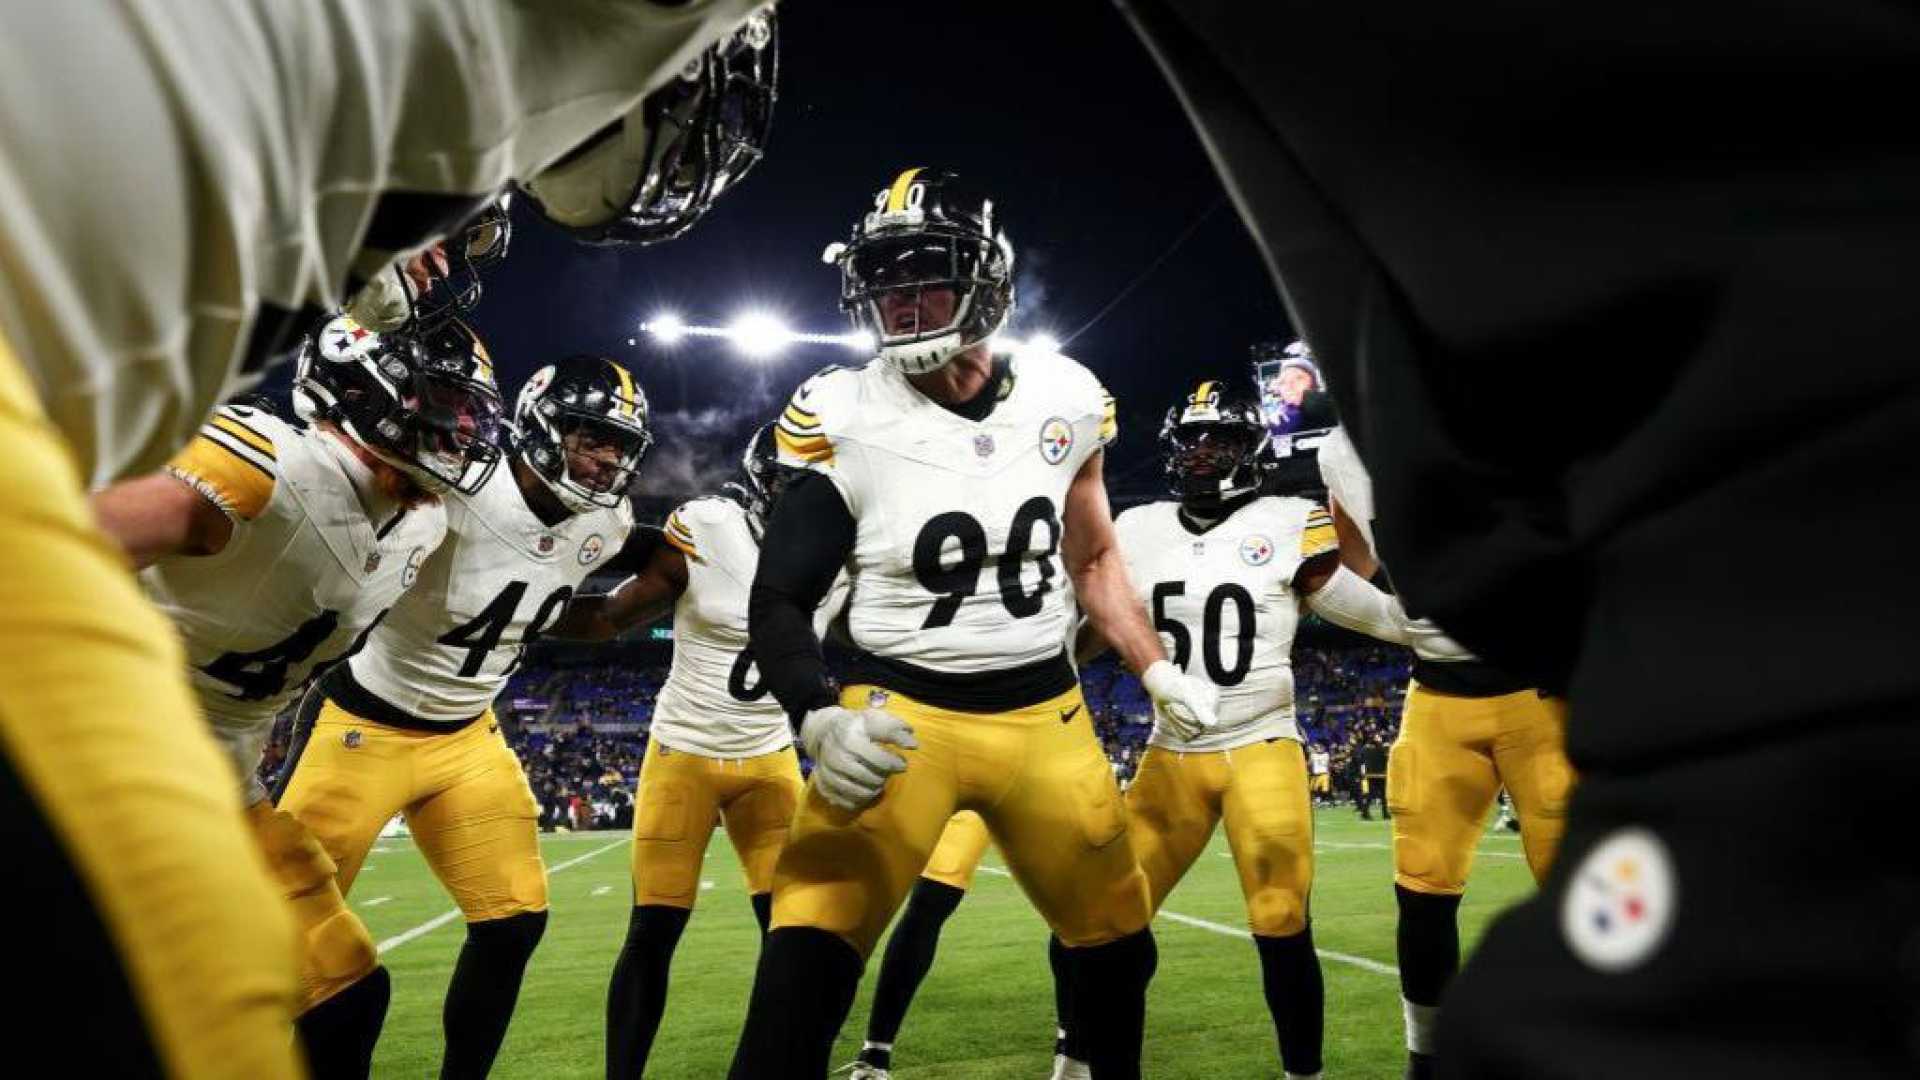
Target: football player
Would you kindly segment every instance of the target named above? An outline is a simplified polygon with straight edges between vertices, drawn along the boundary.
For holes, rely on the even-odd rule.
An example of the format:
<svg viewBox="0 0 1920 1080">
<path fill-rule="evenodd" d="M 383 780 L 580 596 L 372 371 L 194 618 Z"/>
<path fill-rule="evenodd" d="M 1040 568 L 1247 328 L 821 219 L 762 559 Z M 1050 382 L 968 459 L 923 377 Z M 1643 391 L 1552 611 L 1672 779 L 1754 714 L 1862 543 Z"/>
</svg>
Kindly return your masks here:
<svg viewBox="0 0 1920 1080">
<path fill-rule="evenodd" d="M 339 889 L 349 892 L 381 827 L 399 812 L 417 845 L 466 918 L 467 934 L 445 996 L 443 1077 L 480 1077 L 490 1070 L 512 1016 L 522 976 L 547 922 L 547 875 L 538 846 L 538 809 L 519 760 L 505 740 L 491 707 L 525 649 L 555 621 L 581 582 L 621 554 L 634 527 L 626 496 L 651 441 L 646 397 L 627 368 L 599 356 L 581 355 L 540 368 L 529 377 L 515 401 L 511 452 L 482 485 L 446 497 L 447 539 L 419 568 L 417 579 L 349 660 L 330 669 L 305 700 L 279 784 L 278 807 L 308 828 L 338 868 Z M 318 994 L 337 993 L 366 973 L 345 970 Z M 322 348 L 335 347 L 347 331 L 344 319 L 321 332 Z"/>
<path fill-rule="evenodd" d="M 863 1048 L 850 1068 L 850 1080 L 890 1080 L 893 1045 L 916 992 L 931 967 L 944 924 L 967 894 L 979 863 L 991 841 L 985 823 L 976 812 L 962 811 L 949 819 L 890 936 L 874 992 Z"/>
<path fill-rule="evenodd" d="M 1071 593 L 1172 722 L 1193 733 L 1213 725 L 1211 689 L 1174 669 L 1129 587 L 1115 542 L 1102 477 L 1102 447 L 1115 436 L 1113 401 L 1084 367 L 1059 355 L 999 356 L 989 342 L 1013 309 L 1012 254 L 994 204 L 947 171 L 908 168 L 880 191 L 848 242 L 827 249 L 842 276 L 842 304 L 878 343 L 878 355 L 861 369 L 827 369 L 800 386 L 776 426 L 782 460 L 811 470 L 788 487 L 768 528 L 784 542 L 762 548 L 751 600 L 751 648 L 816 767 L 775 870 L 772 923 L 733 1072 L 734 1077 L 821 1076 L 866 959 L 956 809 L 978 811 L 1025 892 L 1068 946 L 1102 1027 L 1089 1033 L 1096 1062 L 1110 1076 L 1138 1075 L 1145 991 L 1155 961 L 1144 880 L 1128 845 L 1118 789 L 1092 728 L 1065 645 Z M 829 681 L 812 616 L 842 566 L 851 578 L 846 620 L 854 653 L 844 690 Z"/>
<path fill-rule="evenodd" d="M 760 675 L 747 641 L 747 598 L 771 510 L 792 471 L 778 462 L 770 424 L 756 431 L 743 456 L 740 483 L 727 485 L 726 496 L 693 499 L 674 510 L 643 569 L 608 594 L 576 599 L 552 631 L 557 636 L 601 641 L 673 613 L 673 665 L 658 696 L 638 789 L 632 855 L 633 906 L 625 941 L 612 975 L 607 1004 L 606 1076 L 636 1080 L 642 1075 L 666 1003 L 671 959 L 698 895 L 699 875 L 716 817 L 724 823 L 748 882 L 750 904 L 764 934 L 770 916 L 773 861 L 785 840 L 802 783 L 791 729 Z M 838 604 L 830 596 L 817 617 L 821 629 Z"/>
<path fill-rule="evenodd" d="M 0 799 L 36 854 L 0 907 L 10 922 L 42 927 L 15 961 L 40 973 L 37 991 L 8 1011 L 3 1030 L 64 1047 L 70 1069 L 104 1075 L 281 1076 L 296 1069 L 289 1035 L 295 976 L 271 884 L 253 857 L 216 748 L 199 720 L 178 643 L 87 512 L 86 489 L 160 467 L 226 399 L 361 279 L 452 228 L 511 178 L 546 178 L 602 197 L 547 205 L 568 224 L 617 236 L 653 222 L 677 223 L 757 154 L 771 97 L 771 24 L 748 25 L 752 65 L 691 63 L 759 6 L 759 0 L 608 4 L 592 0 L 523 3 L 221 2 L 183 5 L 30 4 L 9 12 L 0 44 L 0 454 L 8 573 L 0 590 Z M 680 162 L 712 157 L 718 170 L 661 168 L 681 121 L 647 105 L 657 87 L 691 80 L 740 104 Z M 58 717 L 61 739 L 39 734 Z"/>
<path fill-rule="evenodd" d="M 1168 413 L 1160 436 L 1176 501 L 1154 502 L 1122 513 L 1115 526 L 1135 590 L 1170 646 L 1174 664 L 1219 689 L 1218 726 L 1197 736 L 1157 722 L 1126 798 L 1134 848 L 1146 875 L 1155 912 L 1197 859 L 1223 820 L 1247 905 L 1249 924 L 1261 961 L 1264 989 L 1287 1077 L 1318 1077 L 1322 1066 L 1323 984 L 1312 940 L 1309 899 L 1313 874 L 1312 819 L 1306 762 L 1294 709 L 1291 649 L 1303 607 L 1337 624 L 1388 641 L 1403 642 L 1407 620 L 1396 602 L 1341 565 L 1333 521 L 1327 509 L 1307 499 L 1261 495 L 1268 436 L 1257 399 L 1223 380 L 1206 380 Z M 1090 657 L 1101 644 L 1083 638 L 1080 653 Z"/>
<path fill-rule="evenodd" d="M 500 457 L 493 440 L 502 409 L 484 347 L 459 323 L 421 340 L 404 334 L 374 335 L 343 316 L 321 329 L 302 358 L 295 389 L 311 422 L 303 427 L 241 405 L 222 409 L 164 471 L 113 486 L 94 498 L 101 523 L 144 568 L 141 582 L 184 639 L 201 708 L 245 787 L 248 820 L 302 933 L 300 1028 L 316 1077 L 365 1076 L 389 989 L 370 935 L 344 903 L 334 861 L 299 821 L 273 806 L 254 772 L 271 722 L 314 672 L 347 653 L 416 579 L 446 534 L 443 500 L 485 485 Z"/>
<path fill-rule="evenodd" d="M 1399 727 L 1387 764 L 1386 803 L 1393 823 L 1394 887 L 1399 913 L 1396 942 L 1409 1061 L 1407 1076 L 1416 1080 L 1434 1075 L 1436 1034 L 1441 999 L 1459 964 L 1458 910 L 1487 817 L 1504 784 L 1513 802 L 1527 862 L 1537 882 L 1544 880 L 1564 831 L 1566 810 L 1575 779 L 1565 748 L 1566 704 L 1461 651 L 1425 620 L 1408 639 L 1416 657 Z M 1342 534 L 1342 557 L 1356 574 L 1371 576 L 1381 569 L 1373 557 L 1373 499 L 1370 479 L 1343 427 L 1322 443 L 1319 460 Z"/>
</svg>

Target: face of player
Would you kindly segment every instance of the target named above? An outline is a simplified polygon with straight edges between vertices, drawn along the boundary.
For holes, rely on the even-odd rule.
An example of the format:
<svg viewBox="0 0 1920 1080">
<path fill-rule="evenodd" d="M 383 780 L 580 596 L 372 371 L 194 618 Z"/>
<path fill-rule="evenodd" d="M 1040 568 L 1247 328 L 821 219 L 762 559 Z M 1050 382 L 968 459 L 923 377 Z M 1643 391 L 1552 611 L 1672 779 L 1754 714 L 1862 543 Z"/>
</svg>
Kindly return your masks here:
<svg viewBox="0 0 1920 1080">
<path fill-rule="evenodd" d="M 1310 373 L 1299 367 L 1291 367 L 1283 370 L 1276 379 L 1278 396 L 1291 405 L 1296 406 L 1301 404 L 1306 394 L 1314 388 L 1314 381 Z"/>
<path fill-rule="evenodd" d="M 561 441 L 569 477 L 575 482 L 595 493 L 604 493 L 624 488 L 630 481 L 638 456 L 637 438 L 633 433 L 586 423 L 579 423 L 562 432 Z"/>
<path fill-rule="evenodd" d="M 945 286 L 929 286 L 887 291 L 880 294 L 877 302 L 885 334 L 890 336 L 909 335 L 949 326 L 953 321 L 957 307 L 957 294 L 953 288 Z"/>
<path fill-rule="evenodd" d="M 1186 474 L 1197 479 L 1214 480 L 1226 477 L 1245 457 L 1252 445 L 1250 436 L 1240 428 L 1220 426 L 1196 426 L 1181 434 L 1179 451 L 1181 466 Z"/>
</svg>

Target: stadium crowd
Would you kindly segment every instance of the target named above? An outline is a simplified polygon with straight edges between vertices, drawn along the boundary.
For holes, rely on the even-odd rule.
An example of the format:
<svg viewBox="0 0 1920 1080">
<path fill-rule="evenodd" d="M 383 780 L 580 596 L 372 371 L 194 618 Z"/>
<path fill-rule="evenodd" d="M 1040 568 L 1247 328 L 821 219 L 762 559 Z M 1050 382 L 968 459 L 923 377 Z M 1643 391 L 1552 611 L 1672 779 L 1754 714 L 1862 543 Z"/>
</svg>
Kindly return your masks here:
<svg viewBox="0 0 1920 1080">
<path fill-rule="evenodd" d="M 625 656 L 584 662 L 529 662 L 514 673 L 495 710 L 525 768 L 540 811 L 543 830 L 626 829 L 632 824 L 635 787 L 646 748 L 655 700 L 667 672 L 656 660 L 637 665 Z M 1369 747 L 1386 748 L 1394 739 L 1410 668 L 1410 654 L 1392 645 L 1299 650 L 1294 657 L 1295 691 L 1299 722 L 1306 746 L 1328 751 L 1334 801 L 1362 802 Z M 1098 734 L 1122 786 L 1131 781 L 1151 732 L 1151 706 L 1137 678 L 1106 656 L 1081 669 L 1082 684 Z M 270 783 L 284 761 L 292 734 L 289 716 L 280 718 L 262 760 L 261 775 Z"/>
</svg>

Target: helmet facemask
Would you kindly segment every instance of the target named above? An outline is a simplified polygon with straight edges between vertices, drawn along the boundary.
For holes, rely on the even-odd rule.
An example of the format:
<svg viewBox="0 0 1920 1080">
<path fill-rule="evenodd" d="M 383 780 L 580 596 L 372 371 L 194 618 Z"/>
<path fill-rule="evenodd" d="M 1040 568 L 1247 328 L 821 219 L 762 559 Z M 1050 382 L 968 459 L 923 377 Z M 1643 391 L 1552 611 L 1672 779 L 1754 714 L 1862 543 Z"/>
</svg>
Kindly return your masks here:
<svg viewBox="0 0 1920 1080">
<path fill-rule="evenodd" d="M 579 356 L 539 370 L 525 384 L 515 404 L 516 453 L 572 514 L 617 507 L 625 500 L 652 442 L 646 397 L 623 367 L 598 357 Z"/>
<path fill-rule="evenodd" d="M 1228 399 L 1220 381 L 1208 381 L 1184 405 L 1169 410 L 1160 437 L 1167 476 L 1174 491 L 1189 509 L 1212 511 L 1259 488 L 1265 466 L 1268 435 L 1257 404 Z"/>
<path fill-rule="evenodd" d="M 751 15 L 732 35 L 699 55 L 676 77 L 646 97 L 635 112 L 614 122 L 524 185 L 539 212 L 583 242 L 604 245 L 647 245 L 675 238 L 689 230 L 727 189 L 740 182 L 764 154 L 777 95 L 778 29 L 772 10 Z"/>
</svg>

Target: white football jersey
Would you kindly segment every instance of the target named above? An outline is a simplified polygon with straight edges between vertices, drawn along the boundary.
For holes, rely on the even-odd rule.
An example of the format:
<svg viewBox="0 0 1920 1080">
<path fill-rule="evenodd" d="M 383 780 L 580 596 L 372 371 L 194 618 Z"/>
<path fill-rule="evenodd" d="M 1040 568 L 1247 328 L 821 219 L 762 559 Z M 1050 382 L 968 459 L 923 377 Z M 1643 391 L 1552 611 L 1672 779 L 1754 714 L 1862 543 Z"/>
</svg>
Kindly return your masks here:
<svg viewBox="0 0 1920 1080">
<path fill-rule="evenodd" d="M 763 0 L 539 0 L 205 0 L 115 3 L 50 1 L 8 4 L 0 48 L 0 329 L 35 380 L 43 402 L 93 484 L 153 469 L 184 444 L 216 403 L 251 384 L 275 343 L 338 306 L 350 275 L 368 280 L 397 253 L 425 247 L 512 179 L 528 177 L 622 115 L 758 6 Z"/>
<path fill-rule="evenodd" d="M 656 700 L 651 736 L 672 748 L 711 757 L 740 758 L 778 751 L 793 741 L 788 716 L 763 683 L 748 644 L 748 600 L 761 548 L 750 529 L 746 509 L 731 499 L 711 497 L 692 500 L 673 511 L 664 530 L 665 539 L 686 556 L 689 583 L 675 604 L 673 627 L 674 643 L 670 673 Z M 839 577 L 816 614 L 815 629 L 822 635 L 845 600 L 845 575 Z"/>
<path fill-rule="evenodd" d="M 1323 775 L 1329 771 L 1330 761 L 1329 754 L 1323 750 L 1315 750 L 1309 754 L 1309 770 L 1312 775 Z"/>
<path fill-rule="evenodd" d="M 558 619 L 586 577 L 620 552 L 635 524 L 627 504 L 571 516 L 549 528 L 527 506 L 508 459 L 502 462 L 481 489 L 471 496 L 447 495 L 448 537 L 347 667 L 356 683 L 398 711 L 427 723 L 456 725 L 474 718 L 492 705 L 525 648 Z"/>
<path fill-rule="evenodd" d="M 1192 753 L 1225 750 L 1276 737 L 1300 740 L 1295 718 L 1291 651 L 1301 605 L 1292 587 L 1295 573 L 1308 558 L 1337 550 L 1331 516 L 1315 502 L 1299 498 L 1260 497 L 1243 506 L 1209 530 L 1196 532 L 1180 519 L 1178 502 L 1164 501 L 1129 509 L 1116 520 L 1116 532 L 1134 588 L 1159 632 L 1169 658 L 1184 671 L 1219 687 L 1218 726 L 1192 741 L 1183 740 L 1156 719 L 1151 744 Z"/>
<path fill-rule="evenodd" d="M 1335 428 L 1320 447 L 1318 460 L 1323 481 L 1332 497 L 1359 529 L 1377 558 L 1379 554 L 1373 531 L 1375 507 L 1370 476 L 1344 428 Z M 1462 662 L 1463 657 L 1458 646 L 1450 640 L 1443 641 L 1447 651 L 1435 651 L 1434 646 L 1441 631 L 1431 620 L 1417 619 L 1409 623 L 1408 643 L 1417 657 L 1436 663 Z"/>
<path fill-rule="evenodd" d="M 435 502 L 402 512 L 378 495 L 364 494 L 350 470 L 348 449 L 327 433 L 288 424 L 264 412 L 229 406 L 217 413 L 167 467 L 221 507 L 233 521 L 233 536 L 216 556 L 164 558 L 142 572 L 141 581 L 156 604 L 173 620 L 185 643 L 195 689 L 214 731 L 244 780 L 251 775 L 275 715 L 293 699 L 317 668 L 340 658 L 416 578 L 445 535 L 446 512 Z M 379 522 L 369 517 L 368 503 L 378 507 Z"/>
<path fill-rule="evenodd" d="M 1082 465 L 1115 435 L 1114 402 L 1087 368 L 1064 356 L 1028 354 L 1012 360 L 1011 387 L 984 421 L 968 420 L 921 395 L 899 371 L 884 363 L 822 371 L 797 390 L 776 428 L 782 461 L 820 471 L 834 482 L 857 524 L 847 623 L 853 644 L 871 655 L 947 674 L 978 675 L 1059 657 L 1073 619 L 1061 553 L 1065 496 Z"/>
</svg>

